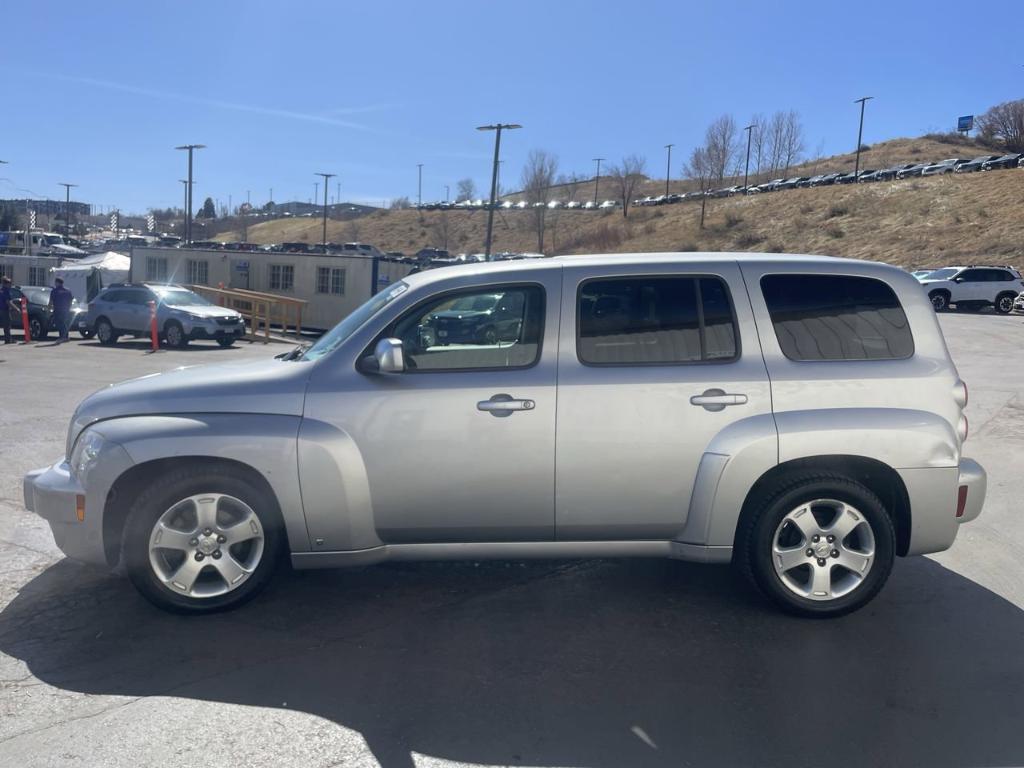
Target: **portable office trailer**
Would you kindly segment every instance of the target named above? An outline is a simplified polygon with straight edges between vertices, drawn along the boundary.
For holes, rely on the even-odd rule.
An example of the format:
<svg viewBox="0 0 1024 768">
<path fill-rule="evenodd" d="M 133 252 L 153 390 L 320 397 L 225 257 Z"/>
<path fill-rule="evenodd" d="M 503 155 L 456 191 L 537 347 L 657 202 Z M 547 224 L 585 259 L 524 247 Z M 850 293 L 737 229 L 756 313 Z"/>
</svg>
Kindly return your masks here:
<svg viewBox="0 0 1024 768">
<path fill-rule="evenodd" d="M 45 286 L 53 284 L 50 269 L 60 266 L 62 260 L 67 263 L 67 259 L 61 259 L 56 256 L 28 256 L 13 254 L 0 255 L 0 274 L 10 277 L 14 285 L 35 286 Z"/>
<path fill-rule="evenodd" d="M 393 259 L 361 256 L 317 255 L 276 252 L 245 252 L 181 248 L 137 247 L 131 251 L 131 280 L 139 282 L 167 282 L 252 290 L 306 300 L 308 304 L 303 312 L 303 327 L 329 329 L 380 289 L 410 273 L 414 265 Z"/>
</svg>

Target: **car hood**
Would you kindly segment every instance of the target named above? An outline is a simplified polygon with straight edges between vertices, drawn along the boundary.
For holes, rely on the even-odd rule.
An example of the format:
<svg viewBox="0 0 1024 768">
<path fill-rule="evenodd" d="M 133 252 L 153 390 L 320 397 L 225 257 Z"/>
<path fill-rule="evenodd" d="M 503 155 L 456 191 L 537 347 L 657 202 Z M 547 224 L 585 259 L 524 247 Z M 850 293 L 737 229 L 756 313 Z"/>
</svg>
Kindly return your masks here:
<svg viewBox="0 0 1024 768">
<path fill-rule="evenodd" d="M 94 393 L 81 402 L 74 414 L 68 436 L 67 450 L 69 455 L 74 442 L 83 429 L 96 422 L 125 416 L 212 413 L 238 413 L 301 416 L 306 385 L 313 366 L 301 361 L 287 361 L 270 358 L 264 360 L 186 367 L 142 377 L 111 385 Z"/>
<path fill-rule="evenodd" d="M 214 305 L 180 305 L 164 304 L 166 308 L 171 310 L 184 312 L 192 315 L 207 318 L 225 317 L 228 316 L 232 317 L 240 315 L 237 311 L 227 308 Z"/>
</svg>

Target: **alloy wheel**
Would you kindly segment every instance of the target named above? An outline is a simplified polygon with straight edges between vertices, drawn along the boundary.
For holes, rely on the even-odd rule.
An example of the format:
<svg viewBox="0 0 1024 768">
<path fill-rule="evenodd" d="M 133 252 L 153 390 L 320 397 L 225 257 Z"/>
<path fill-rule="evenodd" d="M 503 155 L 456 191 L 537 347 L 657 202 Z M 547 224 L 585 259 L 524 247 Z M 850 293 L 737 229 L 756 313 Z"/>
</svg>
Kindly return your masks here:
<svg viewBox="0 0 1024 768">
<path fill-rule="evenodd" d="M 249 505 L 237 498 L 226 494 L 206 493 L 189 496 L 175 503 L 163 513 L 154 525 L 149 540 L 149 563 L 158 580 L 173 592 L 196 598 L 216 597 L 235 590 L 249 578 L 259 565 L 263 555 L 265 540 L 263 528 L 258 516 Z"/>
<path fill-rule="evenodd" d="M 798 596 L 815 601 L 830 601 L 850 594 L 861 585 L 871 570 L 875 553 L 875 537 L 869 521 L 853 506 L 835 499 L 818 499 L 801 505 L 784 516 L 772 537 L 772 561 L 778 578 L 785 587 Z"/>
</svg>

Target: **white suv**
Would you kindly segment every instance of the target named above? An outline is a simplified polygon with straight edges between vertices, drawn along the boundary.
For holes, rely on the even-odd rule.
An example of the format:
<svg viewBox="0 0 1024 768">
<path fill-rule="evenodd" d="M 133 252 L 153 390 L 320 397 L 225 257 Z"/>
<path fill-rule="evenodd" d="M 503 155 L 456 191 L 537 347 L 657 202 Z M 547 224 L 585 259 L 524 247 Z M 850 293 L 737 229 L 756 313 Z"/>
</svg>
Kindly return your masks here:
<svg viewBox="0 0 1024 768">
<path fill-rule="evenodd" d="M 1008 267 L 978 266 L 954 266 L 936 270 L 920 281 L 927 293 L 936 311 L 944 311 L 954 304 L 958 309 L 977 310 L 991 304 L 1000 315 L 1012 312 L 1016 297 L 1024 288 L 1020 273 L 1015 269 Z"/>
</svg>

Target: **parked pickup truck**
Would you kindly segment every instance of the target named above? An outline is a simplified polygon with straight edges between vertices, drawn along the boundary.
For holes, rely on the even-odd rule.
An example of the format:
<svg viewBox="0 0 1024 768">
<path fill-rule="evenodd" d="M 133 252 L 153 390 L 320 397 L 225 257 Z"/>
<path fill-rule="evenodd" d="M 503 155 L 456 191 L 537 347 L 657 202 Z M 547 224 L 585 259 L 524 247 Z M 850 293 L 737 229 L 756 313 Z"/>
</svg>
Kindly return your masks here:
<svg viewBox="0 0 1024 768">
<path fill-rule="evenodd" d="M 80 403 L 68 429 L 65 457 L 24 477 L 25 505 L 48 521 L 58 546 L 71 557 L 125 572 L 145 598 L 168 610 L 197 613 L 238 606 L 266 585 L 284 555 L 299 569 L 423 559 L 657 557 L 735 565 L 780 608 L 805 616 L 838 616 L 868 604 L 889 578 L 895 557 L 943 551 L 981 510 L 987 485 L 984 469 L 965 456 L 967 390 L 949 356 L 927 293 L 909 273 L 883 264 L 823 257 L 696 253 L 575 257 L 473 264 L 415 274 L 377 294 L 310 347 L 262 361 L 180 369 L 107 387 Z M 422 330 L 477 296 L 519 315 L 513 333 L 460 335 L 447 344 Z"/>
</svg>

